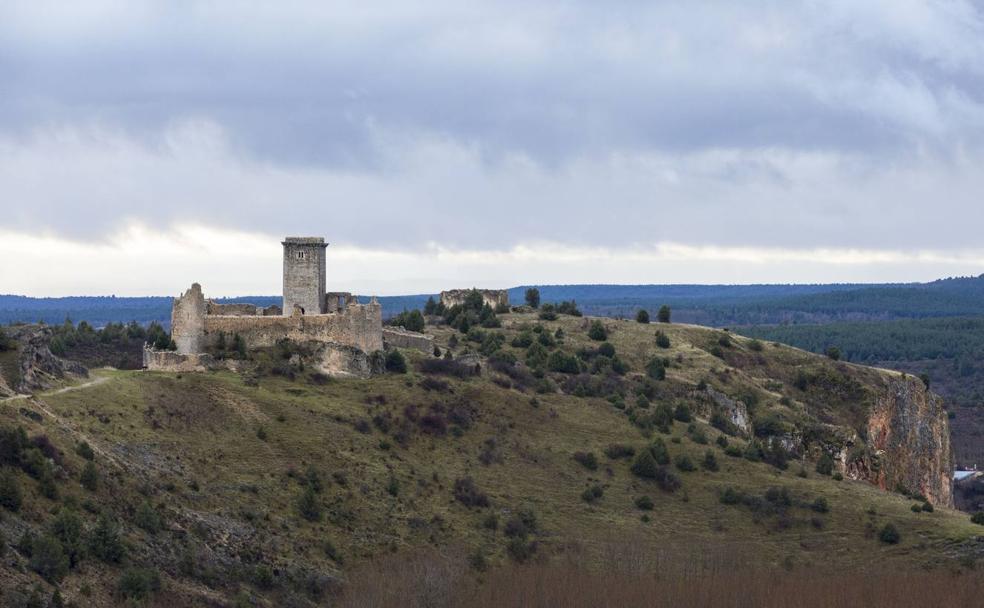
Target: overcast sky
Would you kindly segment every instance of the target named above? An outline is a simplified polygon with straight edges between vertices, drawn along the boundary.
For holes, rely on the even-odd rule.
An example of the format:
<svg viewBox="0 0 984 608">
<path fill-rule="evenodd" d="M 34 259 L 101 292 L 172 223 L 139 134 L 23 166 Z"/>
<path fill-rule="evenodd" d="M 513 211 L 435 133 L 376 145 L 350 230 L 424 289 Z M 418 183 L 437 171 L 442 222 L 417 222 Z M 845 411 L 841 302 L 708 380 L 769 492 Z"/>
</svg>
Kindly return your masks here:
<svg viewBox="0 0 984 608">
<path fill-rule="evenodd" d="M 528 283 L 592 283 L 905 281 L 984 273 L 984 3 L 978 1 L 644 2 L 268 2 L 6 2 L 0 13 L 0 292 L 36 295 L 101 294 L 175 294 L 196 279 L 210 296 L 280 292 L 280 237 L 317 234 L 329 240 L 329 287 L 384 294 L 415 293 L 472 285 L 502 287 Z"/>
</svg>

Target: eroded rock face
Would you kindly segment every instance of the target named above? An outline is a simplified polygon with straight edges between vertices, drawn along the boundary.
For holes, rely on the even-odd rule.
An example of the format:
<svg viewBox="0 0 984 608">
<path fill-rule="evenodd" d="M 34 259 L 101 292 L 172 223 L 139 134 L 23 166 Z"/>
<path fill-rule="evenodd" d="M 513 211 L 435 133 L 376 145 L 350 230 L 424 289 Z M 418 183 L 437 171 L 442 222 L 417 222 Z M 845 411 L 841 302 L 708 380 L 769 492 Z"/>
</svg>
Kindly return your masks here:
<svg viewBox="0 0 984 608">
<path fill-rule="evenodd" d="M 751 432 L 750 418 L 746 404 L 742 401 L 733 399 L 709 386 L 706 389 L 706 395 L 717 405 L 721 407 L 732 424 L 734 424 L 738 429 L 747 434 Z"/>
<path fill-rule="evenodd" d="M 20 380 L 15 389 L 22 394 L 50 388 L 65 378 L 88 378 L 88 370 L 82 364 L 55 356 L 48 347 L 51 337 L 51 329 L 43 326 L 21 326 L 7 332 L 19 343 Z"/>
<path fill-rule="evenodd" d="M 953 461 L 947 415 L 941 398 L 927 390 L 920 379 L 909 376 L 888 379 L 884 393 L 876 399 L 870 413 L 867 428 L 868 470 L 858 467 L 854 472 L 884 489 L 893 490 L 904 488 L 911 492 L 922 493 L 933 505 L 953 507 Z"/>
</svg>

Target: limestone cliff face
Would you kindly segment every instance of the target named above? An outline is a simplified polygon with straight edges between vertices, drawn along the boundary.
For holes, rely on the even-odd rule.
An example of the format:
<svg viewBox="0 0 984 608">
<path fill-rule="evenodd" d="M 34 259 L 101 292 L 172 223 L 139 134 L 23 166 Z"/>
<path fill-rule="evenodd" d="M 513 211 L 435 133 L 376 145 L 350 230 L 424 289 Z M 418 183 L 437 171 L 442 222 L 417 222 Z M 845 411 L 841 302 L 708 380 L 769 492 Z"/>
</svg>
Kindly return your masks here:
<svg viewBox="0 0 984 608">
<path fill-rule="evenodd" d="M 892 490 L 902 488 L 923 494 L 933 505 L 953 507 L 952 477 L 953 463 L 948 420 L 941 398 L 927 390 L 920 379 L 909 376 L 891 378 L 886 383 L 885 391 L 877 397 L 869 415 L 867 430 L 867 466 L 856 467 L 857 474 L 884 489 Z"/>
</svg>

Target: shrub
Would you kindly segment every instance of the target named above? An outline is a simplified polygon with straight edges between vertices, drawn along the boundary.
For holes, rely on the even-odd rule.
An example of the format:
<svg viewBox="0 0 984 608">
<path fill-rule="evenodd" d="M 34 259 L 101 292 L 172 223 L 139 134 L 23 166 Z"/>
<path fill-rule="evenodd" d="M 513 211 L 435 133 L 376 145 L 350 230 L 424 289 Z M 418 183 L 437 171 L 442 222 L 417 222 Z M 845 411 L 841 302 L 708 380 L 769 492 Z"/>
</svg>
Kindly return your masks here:
<svg viewBox="0 0 984 608">
<path fill-rule="evenodd" d="M 831 346 L 826 349 L 824 354 L 829 358 L 834 361 L 840 360 L 841 356 L 841 352 L 839 348 L 835 346 Z"/>
<path fill-rule="evenodd" d="M 661 331 L 656 331 L 656 344 L 659 348 L 666 349 L 671 348 L 671 342 L 669 338 L 665 333 Z"/>
<path fill-rule="evenodd" d="M 608 333 L 602 322 L 597 320 L 591 322 L 588 332 L 588 337 L 593 340 L 598 341 L 605 341 L 608 337 Z"/>
<path fill-rule="evenodd" d="M 840 472 L 836 472 L 832 475 L 832 479 L 836 481 L 841 481 L 843 480 L 843 476 Z"/>
<path fill-rule="evenodd" d="M 603 496 L 604 492 L 603 488 L 599 485 L 596 484 L 582 491 L 581 497 L 585 502 L 592 503 L 599 499 Z"/>
<path fill-rule="evenodd" d="M 88 546 L 90 552 L 99 559 L 108 563 L 118 563 L 122 561 L 125 551 L 124 547 L 119 537 L 118 528 L 113 520 L 107 515 L 103 514 L 99 518 L 90 536 Z"/>
<path fill-rule="evenodd" d="M 534 287 L 532 287 L 525 290 L 525 301 L 527 305 L 534 309 L 539 308 L 540 302 L 540 293 L 538 289 Z"/>
<path fill-rule="evenodd" d="M 69 567 L 69 558 L 65 553 L 61 544 L 54 536 L 46 535 L 34 540 L 32 545 L 29 565 L 31 569 L 37 573 L 48 582 L 53 584 L 58 582 L 67 574 Z"/>
<path fill-rule="evenodd" d="M 895 525 L 891 523 L 886 523 L 881 529 L 878 534 L 878 537 L 880 541 L 886 544 L 896 544 L 901 541 L 901 536 Z"/>
<path fill-rule="evenodd" d="M 731 505 L 739 504 L 743 499 L 743 493 L 730 486 L 721 491 L 719 496 L 719 500 L 722 504 Z"/>
<path fill-rule="evenodd" d="M 785 432 L 785 428 L 778 414 L 774 412 L 766 412 L 753 417 L 753 424 L 754 434 L 759 437 L 764 437 L 781 435 Z"/>
<path fill-rule="evenodd" d="M 823 497 L 817 497 L 811 505 L 812 510 L 818 513 L 827 513 L 829 510 L 829 505 L 827 500 Z"/>
<path fill-rule="evenodd" d="M 388 324 L 394 326 L 401 326 L 407 330 L 415 332 L 423 332 L 425 328 L 425 319 L 419 310 L 415 309 L 411 311 L 406 310 L 388 320 Z"/>
<path fill-rule="evenodd" d="M 692 421 L 692 417 L 691 412 L 688 406 L 683 403 L 679 403 L 674 410 L 674 419 L 675 419 L 681 422 L 688 423 Z"/>
<path fill-rule="evenodd" d="M 719 466 L 716 457 L 715 453 L 711 450 L 707 450 L 705 454 L 704 458 L 702 462 L 702 466 L 705 470 L 715 472 L 719 470 Z"/>
<path fill-rule="evenodd" d="M 550 371 L 568 374 L 576 374 L 580 372 L 580 363 L 576 356 L 564 353 L 558 350 L 553 352 L 549 357 L 547 361 L 547 367 Z"/>
<path fill-rule="evenodd" d="M 646 372 L 648 377 L 662 382 L 666 377 L 666 369 L 664 361 L 657 357 L 650 359 L 646 366 Z"/>
<path fill-rule="evenodd" d="M 93 492 L 97 490 L 99 481 L 99 474 L 94 462 L 88 461 L 84 467 L 80 477 L 80 484 L 87 490 Z"/>
<path fill-rule="evenodd" d="M 651 445 L 648 451 L 650 451 L 658 465 L 666 465 L 670 463 L 670 454 L 665 444 L 662 439 L 657 438 Z"/>
<path fill-rule="evenodd" d="M 655 479 L 658 471 L 658 465 L 650 449 L 645 449 L 638 454 L 630 468 L 631 472 L 636 476 L 648 479 Z"/>
<path fill-rule="evenodd" d="M 5 470 L 0 471 L 0 506 L 10 511 L 17 512 L 21 507 L 23 498 L 19 482 L 14 472 L 10 470 Z"/>
<path fill-rule="evenodd" d="M 680 454 L 676 457 L 674 462 L 676 466 L 680 471 L 687 472 L 691 472 L 697 469 L 689 456 Z"/>
<path fill-rule="evenodd" d="M 470 508 L 477 507 L 488 507 L 490 503 L 488 496 L 479 490 L 471 476 L 457 479 L 454 484 L 453 492 L 454 498 L 465 506 Z"/>
<path fill-rule="evenodd" d="M 658 313 L 657 318 L 660 323 L 671 323 L 671 311 L 670 306 L 664 305 L 660 307 Z"/>
<path fill-rule="evenodd" d="M 710 421 L 711 426 L 719 430 L 727 435 L 734 436 L 738 434 L 738 429 L 736 425 L 722 413 L 720 411 L 716 411 L 711 414 Z M 722 438 L 727 446 L 727 439 L 719 435 L 718 439 L 719 443 Z"/>
<path fill-rule="evenodd" d="M 593 452 L 584 452 L 580 451 L 574 453 L 573 458 L 576 461 L 587 469 L 593 471 L 598 469 L 598 462 L 596 457 Z"/>
<path fill-rule="evenodd" d="M 679 489 L 682 485 L 678 477 L 665 467 L 659 467 L 656 474 L 655 479 L 659 487 L 664 491 L 671 493 Z"/>
<path fill-rule="evenodd" d="M 640 309 L 636 315 L 636 321 L 642 324 L 646 324 L 650 323 L 650 317 L 648 311 L 644 309 Z"/>
<path fill-rule="evenodd" d="M 73 510 L 63 507 L 50 522 L 48 527 L 51 535 L 59 541 L 69 561 L 69 568 L 74 567 L 80 561 L 84 549 L 83 544 L 83 527 L 81 518 Z"/>
<path fill-rule="evenodd" d="M 87 442 L 84 441 L 79 443 L 76 447 L 76 454 L 86 460 L 90 461 L 94 460 L 95 454 L 91 447 Z"/>
<path fill-rule="evenodd" d="M 917 503 L 918 504 L 912 504 L 910 508 L 911 511 L 915 513 L 921 513 L 922 511 L 921 505 Z"/>
<path fill-rule="evenodd" d="M 516 537 L 511 539 L 507 544 L 507 551 L 511 558 L 520 563 L 524 563 L 530 559 L 536 552 L 536 543 L 532 541 L 528 541 L 523 538 Z"/>
<path fill-rule="evenodd" d="M 648 496 L 643 495 L 635 499 L 634 503 L 636 507 L 641 510 L 648 511 L 652 511 L 654 508 L 654 503 L 652 499 Z"/>
<path fill-rule="evenodd" d="M 517 511 L 506 523 L 504 530 L 506 536 L 512 538 L 524 538 L 530 534 L 536 533 L 538 528 L 538 524 L 536 516 L 532 509 L 528 508 L 524 508 Z"/>
<path fill-rule="evenodd" d="M 755 352 L 761 352 L 764 348 L 762 343 L 757 339 L 752 339 L 748 344 L 749 349 Z"/>
<path fill-rule="evenodd" d="M 921 506 L 921 511 L 931 513 L 935 510 L 933 505 L 929 502 L 928 501 L 924 501 Z"/>
<path fill-rule="evenodd" d="M 121 576 L 117 588 L 119 592 L 123 597 L 136 602 L 140 602 L 149 598 L 152 594 L 160 589 L 160 579 L 159 575 L 155 570 L 147 568 L 138 568 L 132 567 L 126 569 Z"/>
<path fill-rule="evenodd" d="M 298 512 L 305 520 L 313 522 L 320 521 L 322 514 L 322 507 L 319 499 L 317 493 L 314 488 L 309 485 L 303 489 L 297 503 Z"/>
<path fill-rule="evenodd" d="M 384 366 L 386 370 L 391 373 L 403 374 L 407 372 L 407 365 L 404 356 L 397 350 L 392 350 L 386 353 Z M 428 360 L 431 361 L 444 361 L 442 360 Z"/>
<path fill-rule="evenodd" d="M 134 523 L 142 529 L 151 534 L 156 534 L 162 529 L 162 521 L 159 514 L 148 501 L 144 501 L 138 507 L 134 515 Z"/>
<path fill-rule="evenodd" d="M 834 461 L 829 453 L 824 452 L 818 460 L 815 469 L 818 474 L 827 475 L 831 475 L 834 467 Z"/>
<path fill-rule="evenodd" d="M 971 522 L 978 525 L 984 525 L 984 511 L 978 511 L 973 513 L 971 517 Z"/>
<path fill-rule="evenodd" d="M 635 455 L 635 449 L 631 446 L 620 444 L 611 444 L 606 447 L 604 453 L 610 459 L 614 460 L 626 458 L 629 458 Z"/>
</svg>

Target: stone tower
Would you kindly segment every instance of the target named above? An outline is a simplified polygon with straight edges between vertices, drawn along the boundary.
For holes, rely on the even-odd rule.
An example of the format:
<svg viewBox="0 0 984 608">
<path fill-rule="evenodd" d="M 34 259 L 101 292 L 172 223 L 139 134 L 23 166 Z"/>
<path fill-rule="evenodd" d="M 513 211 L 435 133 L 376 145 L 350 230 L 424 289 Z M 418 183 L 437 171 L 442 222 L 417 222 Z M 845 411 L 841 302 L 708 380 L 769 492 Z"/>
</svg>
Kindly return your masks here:
<svg viewBox="0 0 984 608">
<path fill-rule="evenodd" d="M 283 243 L 283 314 L 289 316 L 293 314 L 295 305 L 300 307 L 304 314 L 325 314 L 326 272 L 326 250 L 327 244 L 322 237 L 286 237 Z"/>
</svg>

